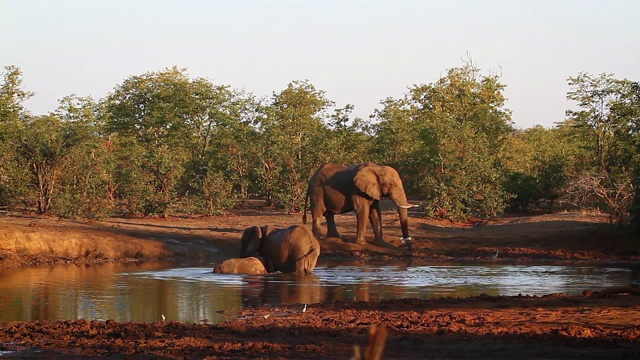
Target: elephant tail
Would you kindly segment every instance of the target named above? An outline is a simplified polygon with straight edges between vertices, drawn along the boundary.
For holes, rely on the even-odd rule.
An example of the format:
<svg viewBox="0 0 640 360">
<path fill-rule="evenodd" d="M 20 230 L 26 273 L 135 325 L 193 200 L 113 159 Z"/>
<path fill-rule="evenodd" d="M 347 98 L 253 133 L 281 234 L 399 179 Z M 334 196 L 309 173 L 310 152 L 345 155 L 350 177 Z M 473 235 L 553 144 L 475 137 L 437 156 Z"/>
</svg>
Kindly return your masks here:
<svg viewBox="0 0 640 360">
<path fill-rule="evenodd" d="M 304 204 L 302 220 L 303 224 L 306 224 L 307 218 L 306 214 L 308 202 L 309 196 L 309 192 L 308 190 L 305 198 L 305 202 Z"/>
</svg>

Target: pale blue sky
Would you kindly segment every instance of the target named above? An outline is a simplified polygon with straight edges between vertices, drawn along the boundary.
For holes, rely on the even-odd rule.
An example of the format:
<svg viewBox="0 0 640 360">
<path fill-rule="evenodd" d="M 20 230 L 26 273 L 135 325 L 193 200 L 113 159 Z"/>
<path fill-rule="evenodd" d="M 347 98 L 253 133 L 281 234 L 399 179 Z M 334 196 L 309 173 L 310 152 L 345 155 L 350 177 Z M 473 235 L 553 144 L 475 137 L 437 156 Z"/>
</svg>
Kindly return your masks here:
<svg viewBox="0 0 640 360">
<path fill-rule="evenodd" d="M 572 106 L 566 99 L 568 77 L 584 71 L 594 74 L 612 73 L 617 77 L 640 82 L 640 1 L 634 0 L 529 0 L 369 1 L 292 1 L 98 0 L 0 0 L 0 66 L 15 65 L 22 69 L 25 89 L 37 94 L 24 105 L 35 115 L 53 111 L 62 97 L 73 94 L 101 99 L 128 77 L 175 66 L 187 69 L 192 78 L 201 77 L 264 97 L 283 90 L 290 81 L 307 79 L 340 107 L 349 103 L 355 105 L 354 115 L 367 118 L 385 97 L 401 98 L 410 85 L 435 82 L 451 68 L 463 65 L 468 53 L 485 75 L 497 71 L 506 86 L 507 108 L 512 109 L 515 125 L 522 129 L 538 124 L 548 127 L 564 119 L 564 111 Z"/>
</svg>

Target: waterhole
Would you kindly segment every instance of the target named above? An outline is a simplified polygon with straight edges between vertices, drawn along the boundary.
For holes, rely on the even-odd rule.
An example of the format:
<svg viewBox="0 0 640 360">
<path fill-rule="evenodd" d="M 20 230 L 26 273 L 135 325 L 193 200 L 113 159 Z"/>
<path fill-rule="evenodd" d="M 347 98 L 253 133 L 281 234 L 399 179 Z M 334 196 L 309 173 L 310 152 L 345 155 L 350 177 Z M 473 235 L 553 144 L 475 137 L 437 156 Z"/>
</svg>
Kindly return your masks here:
<svg viewBox="0 0 640 360">
<path fill-rule="evenodd" d="M 335 301 L 376 301 L 384 299 L 405 298 L 463 297 L 482 294 L 495 295 L 540 295 L 552 293 L 578 294 L 585 289 L 600 289 L 610 286 L 629 286 L 634 275 L 628 268 L 565 266 L 455 265 L 411 266 L 397 264 L 348 266 L 320 262 L 312 275 L 300 278 L 291 274 L 239 275 L 213 274 L 211 267 L 179 266 L 163 263 L 84 265 L 57 266 L 7 270 L 0 273 L 0 321 L 49 319 L 53 320 L 86 319 L 90 320 L 145 321 L 174 320 L 186 322 L 219 322 L 238 315 L 243 309 L 260 306 L 275 306 L 283 304 L 310 304 Z"/>
</svg>

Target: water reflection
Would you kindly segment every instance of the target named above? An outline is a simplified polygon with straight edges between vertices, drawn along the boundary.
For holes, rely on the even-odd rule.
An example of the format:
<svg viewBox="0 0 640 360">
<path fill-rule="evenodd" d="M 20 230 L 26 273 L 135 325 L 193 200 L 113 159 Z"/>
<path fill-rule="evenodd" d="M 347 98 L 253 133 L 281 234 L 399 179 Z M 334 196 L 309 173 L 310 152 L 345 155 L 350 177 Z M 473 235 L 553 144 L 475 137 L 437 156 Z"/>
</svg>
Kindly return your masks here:
<svg viewBox="0 0 640 360">
<path fill-rule="evenodd" d="M 468 296 L 486 293 L 491 295 L 544 294 L 557 292 L 578 293 L 584 289 L 598 289 L 608 286 L 626 286 L 630 284 L 632 275 L 631 269 L 613 268 L 547 266 L 423 266 L 388 265 L 353 266 L 320 264 L 311 276 L 301 277 L 290 274 L 240 275 L 213 274 L 211 268 L 195 267 L 176 268 L 174 264 L 140 263 L 92 266 L 64 266 L 18 269 L 0 272 L 0 321 L 47 319 L 112 319 L 120 321 L 159 321 L 163 314 L 167 320 L 219 322 L 236 315 L 245 308 L 260 306 L 275 306 L 280 304 L 329 302 L 334 300 L 367 301 L 407 297 L 426 298 L 448 296 Z"/>
<path fill-rule="evenodd" d="M 323 287 L 318 276 L 315 273 L 307 276 L 297 276 L 293 274 L 269 274 L 256 279 L 248 286 L 242 288 L 242 301 L 244 307 L 254 307 L 266 305 L 273 305 L 303 303 L 309 304 L 321 302 L 327 299 L 327 289 Z"/>
<path fill-rule="evenodd" d="M 12 320 L 49 319 L 99 318 L 99 313 L 97 309 L 108 308 L 110 313 L 117 313 L 118 307 L 129 307 L 124 304 L 125 300 L 118 296 L 118 285 L 116 281 L 115 274 L 125 271 L 134 271 L 147 268 L 154 268 L 149 264 L 108 264 L 97 266 L 74 266 L 37 267 L 20 269 L 13 269 L 0 272 L 0 321 Z"/>
</svg>

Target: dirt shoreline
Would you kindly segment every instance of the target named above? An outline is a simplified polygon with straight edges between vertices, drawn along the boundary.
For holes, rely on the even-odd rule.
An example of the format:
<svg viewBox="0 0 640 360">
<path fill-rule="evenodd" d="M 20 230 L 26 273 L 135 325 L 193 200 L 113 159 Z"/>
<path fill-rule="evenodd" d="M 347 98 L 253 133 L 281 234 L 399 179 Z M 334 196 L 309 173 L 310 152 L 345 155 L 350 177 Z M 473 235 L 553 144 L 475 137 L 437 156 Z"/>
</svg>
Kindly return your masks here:
<svg viewBox="0 0 640 360">
<path fill-rule="evenodd" d="M 640 261 L 640 241 L 633 241 L 630 236 L 611 231 L 604 216 L 572 213 L 504 217 L 482 223 L 454 224 L 447 221 L 436 221 L 417 216 L 410 217 L 410 231 L 413 238 L 411 251 L 402 245 L 397 216 L 387 211 L 383 216 L 386 246 L 351 244 L 355 237 L 355 218 L 352 214 L 336 215 L 339 230 L 344 240 L 330 238 L 321 240 L 322 253 L 320 257 L 349 261 L 385 260 L 389 258 L 409 259 L 413 261 L 439 262 L 558 263 L 566 264 L 577 263 L 599 264 L 614 263 L 632 264 Z M 301 222 L 299 214 L 287 214 L 257 210 L 240 210 L 221 216 L 176 216 L 165 218 L 126 219 L 116 218 L 99 221 L 82 221 L 30 215 L 6 216 L 0 220 L 0 268 L 67 263 L 95 263 L 111 261 L 136 261 L 184 258 L 212 262 L 238 255 L 240 234 L 248 226 L 268 224 L 284 227 Z M 500 253 L 496 259 L 492 257 L 497 249 Z M 368 239 L 373 238 L 369 230 Z"/>
<path fill-rule="evenodd" d="M 144 323 L 84 320 L 11 322 L 0 323 L 0 359 L 78 359 L 96 357 L 111 359 L 177 359 L 200 358 L 223 359 L 246 358 L 317 359 L 351 358 L 354 344 L 365 345 L 370 325 L 384 324 L 389 332 L 383 359 L 510 359 L 514 357 L 548 359 L 575 357 L 601 359 L 640 358 L 640 297 L 631 289 L 605 294 L 586 289 L 583 295 L 573 296 L 562 295 L 501 297 L 482 296 L 423 300 L 411 299 L 370 302 L 340 302 L 313 304 L 303 313 L 300 305 L 256 308 L 245 311 L 240 318 L 214 325 L 173 322 Z M 402 247 L 397 215 L 385 212 L 382 217 L 387 246 L 359 245 L 336 239 L 321 239 L 321 258 L 354 264 L 403 258 L 416 264 L 437 262 L 456 263 L 549 264 L 553 263 L 634 266 L 640 263 L 640 243 L 627 236 L 610 232 L 603 216 L 573 213 L 506 217 L 478 224 L 453 224 L 426 219 L 415 214 L 410 219 L 410 233 L 414 237 L 412 250 Z M 79 221 L 23 215 L 3 217 L 0 221 L 0 268 L 48 264 L 187 258 L 207 264 L 237 255 L 241 231 L 248 226 L 269 224 L 284 226 L 300 222 L 300 216 L 250 209 L 213 217 L 172 217 L 164 219 L 111 219 L 103 221 Z M 338 228 L 345 241 L 355 239 L 355 219 L 352 213 L 336 217 Z"/>
</svg>

